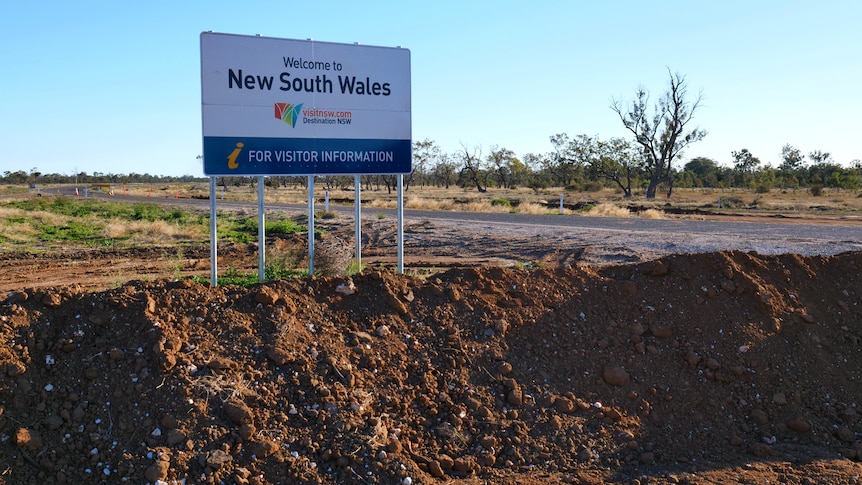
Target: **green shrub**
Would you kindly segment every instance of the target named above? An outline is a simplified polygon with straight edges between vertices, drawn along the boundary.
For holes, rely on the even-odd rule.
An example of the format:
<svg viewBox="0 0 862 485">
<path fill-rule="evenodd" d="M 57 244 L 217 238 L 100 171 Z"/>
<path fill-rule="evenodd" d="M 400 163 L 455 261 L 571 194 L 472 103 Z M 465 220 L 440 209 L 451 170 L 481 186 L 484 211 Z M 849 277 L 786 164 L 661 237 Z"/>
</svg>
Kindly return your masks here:
<svg viewBox="0 0 862 485">
<path fill-rule="evenodd" d="M 278 220 L 266 220 L 265 227 L 267 234 L 276 234 L 287 235 L 306 231 L 306 228 L 289 219 L 282 219 Z"/>
<path fill-rule="evenodd" d="M 506 207 L 511 209 L 513 205 L 508 199 L 500 198 L 496 198 L 491 201 L 491 205 L 494 206 L 501 206 Z"/>
</svg>

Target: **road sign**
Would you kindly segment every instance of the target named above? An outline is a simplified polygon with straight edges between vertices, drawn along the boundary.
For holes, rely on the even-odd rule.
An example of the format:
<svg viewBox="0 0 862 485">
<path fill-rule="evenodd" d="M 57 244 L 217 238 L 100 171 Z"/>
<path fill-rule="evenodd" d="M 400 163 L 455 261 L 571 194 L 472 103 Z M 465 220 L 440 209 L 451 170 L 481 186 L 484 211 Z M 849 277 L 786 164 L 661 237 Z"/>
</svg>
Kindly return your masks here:
<svg viewBox="0 0 862 485">
<path fill-rule="evenodd" d="M 410 51 L 406 49 L 203 32 L 201 38 L 202 117 L 204 173 L 208 176 L 374 174 L 409 173 L 412 164 Z"/>
</svg>

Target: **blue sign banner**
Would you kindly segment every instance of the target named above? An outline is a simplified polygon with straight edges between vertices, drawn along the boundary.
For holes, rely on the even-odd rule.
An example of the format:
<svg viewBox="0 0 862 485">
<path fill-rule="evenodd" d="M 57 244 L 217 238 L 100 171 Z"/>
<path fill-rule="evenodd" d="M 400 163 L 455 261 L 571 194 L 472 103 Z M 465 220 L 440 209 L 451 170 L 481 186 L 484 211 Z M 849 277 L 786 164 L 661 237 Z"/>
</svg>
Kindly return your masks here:
<svg viewBox="0 0 862 485">
<path fill-rule="evenodd" d="M 410 173 L 412 161 L 412 140 L 366 139 L 273 138 L 237 137 L 210 137 L 203 138 L 204 173 L 208 176 L 326 175 L 379 174 Z"/>
</svg>

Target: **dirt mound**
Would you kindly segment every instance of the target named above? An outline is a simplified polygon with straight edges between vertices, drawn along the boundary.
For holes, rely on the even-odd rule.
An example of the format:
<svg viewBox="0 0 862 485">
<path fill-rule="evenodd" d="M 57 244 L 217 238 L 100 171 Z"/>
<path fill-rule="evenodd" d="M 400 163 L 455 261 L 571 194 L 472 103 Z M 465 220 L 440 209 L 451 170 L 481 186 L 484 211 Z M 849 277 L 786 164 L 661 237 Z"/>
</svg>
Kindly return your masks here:
<svg viewBox="0 0 862 485">
<path fill-rule="evenodd" d="M 68 483 L 439 483 L 457 479 L 473 483 L 853 483 L 862 473 L 862 423 L 860 416 L 862 337 L 862 252 L 826 257 L 777 256 L 726 252 L 668 257 L 652 262 L 600 268 L 518 269 L 491 268 L 457 269 L 424 279 L 371 270 L 355 277 L 276 281 L 247 288 L 202 286 L 187 280 L 132 282 L 110 291 L 91 292 L 59 287 L 11 292 L 0 307 L 0 484 Z"/>
</svg>

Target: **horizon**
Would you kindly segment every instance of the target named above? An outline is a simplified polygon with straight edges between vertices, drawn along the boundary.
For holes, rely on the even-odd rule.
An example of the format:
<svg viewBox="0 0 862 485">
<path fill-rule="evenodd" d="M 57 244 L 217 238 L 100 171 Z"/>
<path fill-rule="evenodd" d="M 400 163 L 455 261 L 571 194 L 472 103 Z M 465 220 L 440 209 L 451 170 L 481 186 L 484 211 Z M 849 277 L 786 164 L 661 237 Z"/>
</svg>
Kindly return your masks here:
<svg viewBox="0 0 862 485">
<path fill-rule="evenodd" d="M 667 87 L 668 71 L 685 76 L 690 100 L 703 92 L 703 103 L 692 122 L 709 134 L 688 148 L 674 166 L 679 169 L 692 158 L 705 157 L 730 167 L 732 151 L 747 149 L 765 165 L 778 166 L 781 148 L 788 143 L 806 155 L 817 150 L 830 153 L 834 162 L 845 167 L 862 157 L 856 139 L 854 114 L 862 109 L 857 83 L 862 69 L 854 60 L 862 35 L 854 24 L 862 15 L 862 3 L 834 0 L 819 3 L 766 1 L 751 5 L 741 0 L 700 6 L 670 0 L 648 5 L 620 0 L 593 5 L 549 1 L 527 7 L 513 2 L 437 2 L 433 7 L 386 1 L 367 5 L 290 5 L 265 1 L 239 5 L 225 2 L 152 3 L 141 6 L 94 1 L 46 6 L 19 2 L 0 7 L 10 24 L 0 35 L 7 49 L 0 53 L 7 74 L 0 79 L 0 100 L 5 112 L 0 129 L 4 151 L 3 171 L 32 170 L 54 174 L 101 173 L 202 177 L 200 32 L 209 31 L 378 46 L 401 46 L 411 50 L 412 141 L 431 140 L 446 154 L 479 147 L 484 157 L 493 146 L 509 148 L 522 160 L 529 153 L 544 154 L 553 151 L 549 138 L 558 133 L 632 139 L 610 107 L 613 99 L 630 102 L 641 85 L 657 100 Z M 294 18 L 288 33 L 282 25 Z"/>
</svg>

